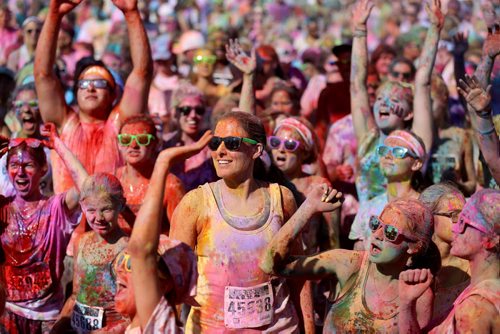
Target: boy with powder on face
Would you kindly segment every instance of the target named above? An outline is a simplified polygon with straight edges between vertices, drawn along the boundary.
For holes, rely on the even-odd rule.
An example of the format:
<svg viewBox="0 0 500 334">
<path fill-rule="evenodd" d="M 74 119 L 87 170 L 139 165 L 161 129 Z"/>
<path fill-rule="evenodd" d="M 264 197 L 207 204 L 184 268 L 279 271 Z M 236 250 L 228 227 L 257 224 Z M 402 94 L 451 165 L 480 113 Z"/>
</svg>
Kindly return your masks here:
<svg viewBox="0 0 500 334">
<path fill-rule="evenodd" d="M 73 1 L 65 0 L 51 0 L 49 6 L 48 14 L 40 38 L 35 56 L 34 76 L 39 99 L 41 115 L 44 121 L 54 122 L 61 134 L 61 138 L 77 156 L 89 173 L 100 172 L 115 173 L 117 168 L 122 164 L 116 139 L 120 125 L 128 117 L 140 114 L 145 109 L 152 73 L 152 62 L 150 48 L 137 5 L 137 0 L 113 0 L 114 5 L 123 12 L 129 35 L 133 68 L 126 82 L 122 98 L 114 108 L 116 84 L 111 73 L 101 62 L 92 63 L 84 68 L 75 84 L 77 85 L 76 93 L 79 112 L 77 113 L 67 105 L 64 99 L 64 92 L 60 82 L 53 71 L 56 54 L 57 39 L 63 17 L 75 8 L 82 0 Z M 58 159 L 53 159 L 54 181 L 54 188 L 56 193 L 66 190 L 72 183 L 68 174 Z"/>
</svg>

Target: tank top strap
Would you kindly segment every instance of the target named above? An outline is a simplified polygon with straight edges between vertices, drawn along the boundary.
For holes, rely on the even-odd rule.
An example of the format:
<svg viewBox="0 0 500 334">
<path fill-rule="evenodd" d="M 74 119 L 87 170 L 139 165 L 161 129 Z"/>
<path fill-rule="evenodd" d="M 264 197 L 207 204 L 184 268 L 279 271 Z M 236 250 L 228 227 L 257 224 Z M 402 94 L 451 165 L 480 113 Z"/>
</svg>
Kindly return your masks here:
<svg viewBox="0 0 500 334">
<path fill-rule="evenodd" d="M 269 185 L 269 189 L 271 204 L 271 213 L 276 215 L 280 217 L 283 222 L 284 217 L 282 201 L 282 197 L 280 185 L 276 183 L 270 183 Z"/>
</svg>

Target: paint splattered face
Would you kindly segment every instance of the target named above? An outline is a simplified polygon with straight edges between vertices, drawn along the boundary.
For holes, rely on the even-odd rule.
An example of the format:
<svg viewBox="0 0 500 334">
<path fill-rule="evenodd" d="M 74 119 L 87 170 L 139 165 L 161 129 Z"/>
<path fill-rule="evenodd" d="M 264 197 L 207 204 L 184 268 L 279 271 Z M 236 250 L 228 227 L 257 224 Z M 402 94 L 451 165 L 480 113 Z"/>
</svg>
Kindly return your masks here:
<svg viewBox="0 0 500 334">
<path fill-rule="evenodd" d="M 397 178 L 405 178 L 410 177 L 415 171 L 419 169 L 421 165 L 416 164 L 417 159 L 414 158 L 408 155 L 403 158 L 395 158 L 391 152 L 380 158 L 380 166 L 383 173 L 386 177 Z M 384 144 L 389 147 L 405 147 L 411 151 L 411 148 L 402 140 L 395 138 L 387 138 Z"/>
<path fill-rule="evenodd" d="M 453 239 L 452 224 L 457 222 L 458 216 L 462 210 L 465 204 L 465 200 L 463 196 L 457 193 L 458 194 L 450 194 L 443 197 L 438 204 L 435 211 L 434 218 L 434 233 L 442 240 L 448 243 L 451 243 Z"/>
<path fill-rule="evenodd" d="M 404 91 L 400 86 L 388 84 L 381 87 L 377 95 L 374 107 L 374 114 L 377 125 L 381 130 L 387 133 L 394 130 L 404 128 L 404 115 L 408 115 L 411 110 L 411 107 L 406 99 L 404 95 Z"/>
<path fill-rule="evenodd" d="M 467 260 L 471 260 L 475 254 L 479 253 L 484 247 L 483 245 L 485 234 L 480 231 L 472 226 L 466 225 L 465 229 L 463 233 L 453 233 L 453 239 L 451 245 L 450 254 Z"/>
<path fill-rule="evenodd" d="M 41 179 L 45 173 L 45 170 L 37 163 L 35 159 L 28 151 L 22 150 L 11 156 L 8 163 L 8 168 L 9 178 L 15 189 L 17 194 L 26 199 L 38 194 L 39 194 L 39 185 Z"/>
<path fill-rule="evenodd" d="M 293 112 L 293 103 L 289 95 L 286 91 L 281 90 L 274 92 L 274 93 L 271 99 L 271 105 L 272 113 L 280 113 L 288 115 L 291 115 Z"/>
<path fill-rule="evenodd" d="M 301 168 L 304 157 L 304 153 L 303 149 L 304 145 L 303 141 L 299 134 L 295 130 L 288 127 L 283 126 L 276 132 L 275 136 L 283 140 L 291 139 L 300 143 L 298 148 L 294 151 L 287 150 L 283 142 L 279 148 L 273 149 L 271 151 L 274 164 L 286 175 L 292 174 Z"/>
<path fill-rule="evenodd" d="M 379 218 L 382 223 L 387 226 L 391 226 L 391 232 L 393 228 L 397 229 L 398 236 L 395 241 L 389 241 L 385 234 L 386 227 L 382 226 L 372 232 L 370 239 L 370 258 L 371 262 L 385 264 L 398 262 L 401 258 L 408 250 L 413 239 L 407 224 L 407 219 L 403 213 L 398 208 L 391 206 L 386 206 Z"/>
<path fill-rule="evenodd" d="M 111 197 L 106 193 L 96 193 L 95 196 L 88 196 L 80 202 L 83 211 L 92 230 L 102 236 L 105 236 L 114 231 L 118 226 L 118 215 L 120 211 L 120 205 L 113 201 Z"/>
<path fill-rule="evenodd" d="M 23 131 L 25 135 L 30 136 L 34 135 L 37 131 L 41 123 L 41 119 L 39 111 L 37 95 L 34 90 L 24 90 L 18 93 L 13 103 L 13 107 L 15 111 L 17 119 L 21 122 Z"/>
<path fill-rule="evenodd" d="M 177 108 L 177 113 L 181 130 L 183 132 L 187 134 L 192 136 L 198 134 L 200 130 L 201 124 L 203 119 L 203 115 L 204 107 L 200 98 L 192 96 L 188 96 L 183 99 Z"/>
<path fill-rule="evenodd" d="M 126 162 L 132 165 L 142 164 L 146 162 L 150 162 L 153 163 L 158 143 L 157 138 L 150 139 L 148 145 L 142 145 L 146 142 L 144 142 L 136 138 L 131 140 L 130 144 L 128 146 L 119 144 L 119 148 L 122 156 Z M 133 123 L 131 124 L 126 124 L 121 130 L 120 134 L 125 135 L 131 135 L 133 136 L 142 135 L 141 138 L 148 134 L 156 136 L 156 133 L 151 131 L 150 127 L 143 123 Z M 139 146 L 138 140 L 141 144 Z"/>
<path fill-rule="evenodd" d="M 217 150 L 211 152 L 211 156 L 218 176 L 224 179 L 240 179 L 243 177 L 248 177 L 252 174 L 254 161 L 259 155 L 256 145 L 252 145 L 245 142 L 242 142 L 239 148 L 233 151 L 227 149 L 224 143 L 221 143 Z M 221 137 L 228 137 L 232 136 L 239 137 L 248 138 L 248 133 L 244 130 L 236 119 L 229 118 L 218 122 L 214 132 L 214 136 Z"/>
<path fill-rule="evenodd" d="M 135 291 L 132 279 L 131 266 L 131 262 L 129 254 L 125 251 L 122 251 L 115 260 L 113 267 L 116 275 L 117 289 L 115 296 L 115 306 L 117 311 L 121 314 L 130 318 L 134 317 L 136 313 L 135 298 Z"/>
</svg>

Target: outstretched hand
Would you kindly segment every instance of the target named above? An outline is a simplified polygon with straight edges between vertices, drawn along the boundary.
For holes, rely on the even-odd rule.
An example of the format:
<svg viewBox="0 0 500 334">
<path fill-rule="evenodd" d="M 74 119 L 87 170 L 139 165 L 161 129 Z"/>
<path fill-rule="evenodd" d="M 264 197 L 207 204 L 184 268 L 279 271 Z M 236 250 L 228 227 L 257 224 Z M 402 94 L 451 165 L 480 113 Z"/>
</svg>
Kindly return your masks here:
<svg viewBox="0 0 500 334">
<path fill-rule="evenodd" d="M 112 0 L 113 4 L 124 13 L 132 11 L 137 10 L 138 6 L 138 1 L 136 0 Z"/>
<path fill-rule="evenodd" d="M 486 89 L 482 88 L 475 76 L 471 76 L 465 75 L 465 78 L 459 80 L 459 84 L 457 88 L 459 92 L 476 113 L 484 114 L 484 112 L 489 110 L 491 99 L 490 90 L 492 89 L 490 84 Z"/>
<path fill-rule="evenodd" d="M 366 24 L 369 17 L 370 13 L 374 6 L 372 0 L 359 0 L 354 6 L 352 13 L 352 17 L 353 27 L 355 29 L 365 29 Z"/>
<path fill-rule="evenodd" d="M 230 39 L 228 44 L 226 44 L 226 56 L 227 60 L 240 70 L 242 72 L 246 74 L 251 74 L 255 71 L 256 65 L 256 61 L 255 52 L 253 49 L 251 57 L 246 54 L 242 49 L 237 38 L 234 40 Z"/>
<path fill-rule="evenodd" d="M 318 184 L 313 187 L 313 190 L 308 193 L 306 200 L 303 205 L 305 205 L 314 212 L 317 213 L 330 212 L 335 210 L 341 207 L 342 203 L 342 193 L 330 187 L 326 184 Z"/>
<path fill-rule="evenodd" d="M 443 13 L 441 9 L 441 0 L 429 0 L 429 2 L 425 4 L 425 9 L 428 15 L 430 23 L 440 29 L 443 27 L 445 18 Z"/>
<path fill-rule="evenodd" d="M 423 295 L 426 290 L 429 289 L 433 279 L 433 275 L 429 269 L 414 269 L 412 270 L 406 270 L 400 273 L 399 278 L 399 282 L 398 286 L 400 302 L 401 305 L 406 305 L 410 304 L 414 302 Z"/>
<path fill-rule="evenodd" d="M 84 0 L 51 0 L 50 3 L 49 8 L 51 11 L 56 13 L 60 15 L 64 15 L 70 12 L 71 11 L 83 1 Z"/>
<path fill-rule="evenodd" d="M 167 162 L 170 166 L 187 159 L 195 155 L 201 151 L 209 142 L 213 136 L 212 131 L 208 130 L 203 135 L 198 141 L 190 145 L 179 146 L 175 147 L 168 148 L 162 151 L 159 155 L 158 159 Z"/>
<path fill-rule="evenodd" d="M 54 123 L 48 122 L 43 124 L 40 128 L 40 134 L 45 137 L 47 137 L 47 141 L 44 141 L 44 145 L 52 149 L 54 148 L 54 142 L 57 137 L 58 139 L 58 135 L 56 127 Z"/>
<path fill-rule="evenodd" d="M 495 24 L 488 28 L 488 34 L 486 39 L 483 45 L 483 53 L 493 59 L 499 54 L 500 54 L 500 24 L 498 23 Z"/>
<path fill-rule="evenodd" d="M 453 38 L 454 49 L 453 50 L 453 54 L 458 55 L 464 55 L 467 51 L 469 47 L 468 41 L 468 37 L 467 33 L 463 32 L 458 32 Z"/>
</svg>

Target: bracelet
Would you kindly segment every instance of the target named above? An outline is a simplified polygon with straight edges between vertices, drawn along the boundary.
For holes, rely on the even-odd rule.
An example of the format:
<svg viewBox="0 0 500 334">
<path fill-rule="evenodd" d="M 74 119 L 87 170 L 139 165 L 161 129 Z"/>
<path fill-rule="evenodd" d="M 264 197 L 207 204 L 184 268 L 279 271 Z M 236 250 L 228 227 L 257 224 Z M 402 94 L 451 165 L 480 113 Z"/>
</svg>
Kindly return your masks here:
<svg viewBox="0 0 500 334">
<path fill-rule="evenodd" d="M 367 31 L 365 30 L 360 30 L 356 29 L 353 34 L 353 37 L 366 37 L 367 35 Z"/>
<path fill-rule="evenodd" d="M 490 118 L 492 113 L 491 106 L 488 107 L 488 108 L 481 111 L 476 111 L 477 116 L 484 119 L 488 119 Z"/>
<path fill-rule="evenodd" d="M 476 129 L 477 132 L 483 136 L 487 136 L 493 134 L 491 133 L 496 133 L 496 130 L 494 126 L 492 126 L 491 129 L 485 130 L 481 130 L 477 128 Z"/>
</svg>

